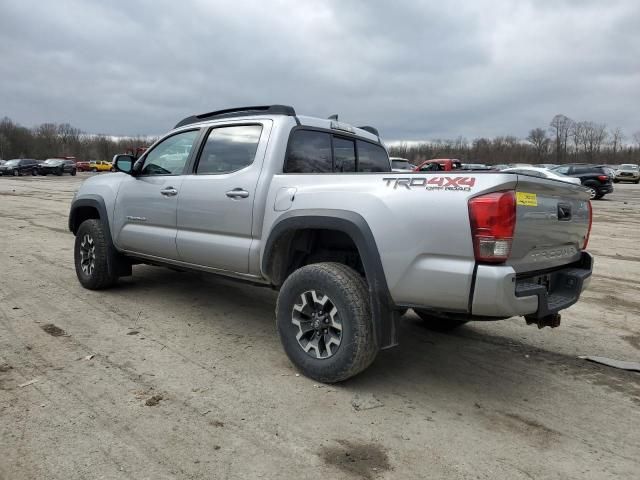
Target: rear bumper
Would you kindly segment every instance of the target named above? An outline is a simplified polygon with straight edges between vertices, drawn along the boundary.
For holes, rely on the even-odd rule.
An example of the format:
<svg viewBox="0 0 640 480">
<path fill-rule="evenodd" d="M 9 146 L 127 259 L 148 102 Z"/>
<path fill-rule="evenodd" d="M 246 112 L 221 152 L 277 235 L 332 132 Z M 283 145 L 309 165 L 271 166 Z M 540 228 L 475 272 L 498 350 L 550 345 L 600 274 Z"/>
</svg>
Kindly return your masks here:
<svg viewBox="0 0 640 480">
<path fill-rule="evenodd" d="M 588 285 L 592 274 L 593 258 L 588 252 L 582 252 L 581 260 L 568 266 L 548 272 L 518 276 L 511 266 L 498 266 L 478 265 L 472 300 L 472 315 L 477 316 L 502 317 L 522 316 L 526 315 L 541 318 L 558 312 L 569 307 L 577 302 L 582 292 Z"/>
</svg>

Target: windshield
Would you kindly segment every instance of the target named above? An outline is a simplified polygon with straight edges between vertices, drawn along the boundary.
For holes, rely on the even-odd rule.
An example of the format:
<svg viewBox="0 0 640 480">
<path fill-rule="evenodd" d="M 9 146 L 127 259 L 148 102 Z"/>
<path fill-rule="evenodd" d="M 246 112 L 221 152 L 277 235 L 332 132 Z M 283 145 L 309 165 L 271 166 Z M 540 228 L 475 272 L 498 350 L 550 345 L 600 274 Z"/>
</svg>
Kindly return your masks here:
<svg viewBox="0 0 640 480">
<path fill-rule="evenodd" d="M 19 161 L 20 160 L 10 160 L 5 163 L 5 166 L 13 166 L 18 165 Z"/>
<path fill-rule="evenodd" d="M 43 163 L 46 165 L 58 165 L 62 163 L 62 160 L 56 159 L 48 159 Z"/>
<path fill-rule="evenodd" d="M 627 170 L 638 170 L 639 168 L 639 166 L 638 165 L 630 164 L 624 164 L 620 166 L 620 169 Z"/>
<path fill-rule="evenodd" d="M 411 169 L 416 168 L 412 164 L 405 160 L 392 160 L 392 168 L 399 169 Z"/>
</svg>

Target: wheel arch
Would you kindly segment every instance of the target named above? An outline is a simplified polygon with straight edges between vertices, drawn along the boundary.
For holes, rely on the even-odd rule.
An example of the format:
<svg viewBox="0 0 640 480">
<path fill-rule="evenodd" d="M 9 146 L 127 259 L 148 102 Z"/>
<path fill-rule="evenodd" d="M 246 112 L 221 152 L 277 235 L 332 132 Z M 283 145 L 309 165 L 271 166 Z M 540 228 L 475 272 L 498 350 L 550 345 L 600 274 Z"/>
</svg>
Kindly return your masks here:
<svg viewBox="0 0 640 480">
<path fill-rule="evenodd" d="M 279 287 L 288 275 L 285 264 L 291 251 L 291 242 L 297 232 L 308 230 L 324 230 L 340 232 L 349 237 L 357 249 L 361 261 L 368 287 L 376 340 L 381 349 L 397 345 L 397 333 L 396 325 L 398 317 L 388 287 L 379 252 L 374 236 L 366 220 L 358 213 L 340 210 L 319 210 L 298 210 L 285 213 L 274 224 L 266 241 L 261 264 L 262 273 L 275 287 Z"/>
</svg>

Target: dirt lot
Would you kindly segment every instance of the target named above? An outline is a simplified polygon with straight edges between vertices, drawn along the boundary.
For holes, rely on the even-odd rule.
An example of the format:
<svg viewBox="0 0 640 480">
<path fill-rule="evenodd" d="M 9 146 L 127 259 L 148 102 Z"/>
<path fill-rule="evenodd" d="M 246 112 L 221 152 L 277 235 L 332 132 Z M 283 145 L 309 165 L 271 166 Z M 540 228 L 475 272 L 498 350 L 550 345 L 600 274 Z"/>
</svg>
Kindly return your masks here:
<svg viewBox="0 0 640 480">
<path fill-rule="evenodd" d="M 336 386 L 321 385 L 296 374 L 282 351 L 274 327 L 275 292 L 215 278 L 145 266 L 135 267 L 133 277 L 102 293 L 86 291 L 77 284 L 72 261 L 73 238 L 66 228 L 68 205 L 83 176 L 0 178 L 0 461 L 0 479 L 241 479 L 412 478 L 457 479 L 640 479 L 640 375 L 587 362 L 576 357 L 587 354 L 630 360 L 640 359 L 640 252 L 640 186 L 616 184 L 616 193 L 596 203 L 591 249 L 597 256 L 595 276 L 582 301 L 564 314 L 562 328 L 538 330 L 520 319 L 467 325 L 452 335 L 427 332 L 414 315 L 408 313 L 401 327 L 401 347 L 381 353 L 372 367 L 356 378 Z"/>
</svg>

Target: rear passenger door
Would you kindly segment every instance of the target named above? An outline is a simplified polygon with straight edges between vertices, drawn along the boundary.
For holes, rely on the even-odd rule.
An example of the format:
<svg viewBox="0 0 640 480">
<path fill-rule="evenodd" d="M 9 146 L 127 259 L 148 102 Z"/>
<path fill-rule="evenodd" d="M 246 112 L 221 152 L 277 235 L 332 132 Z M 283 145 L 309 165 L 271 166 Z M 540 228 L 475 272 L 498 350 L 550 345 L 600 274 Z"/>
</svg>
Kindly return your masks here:
<svg viewBox="0 0 640 480">
<path fill-rule="evenodd" d="M 185 176 L 178 201 L 177 222 L 177 247 L 180 260 L 191 264 L 240 273 L 249 273 L 249 256 L 253 235 L 253 212 L 256 188 L 261 172 L 272 122 L 265 120 L 247 123 L 222 125 L 211 128 L 205 138 L 203 145 L 190 174 Z"/>
</svg>

